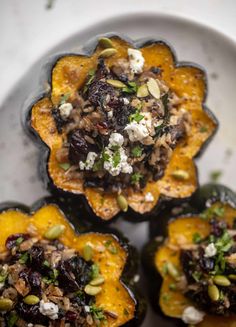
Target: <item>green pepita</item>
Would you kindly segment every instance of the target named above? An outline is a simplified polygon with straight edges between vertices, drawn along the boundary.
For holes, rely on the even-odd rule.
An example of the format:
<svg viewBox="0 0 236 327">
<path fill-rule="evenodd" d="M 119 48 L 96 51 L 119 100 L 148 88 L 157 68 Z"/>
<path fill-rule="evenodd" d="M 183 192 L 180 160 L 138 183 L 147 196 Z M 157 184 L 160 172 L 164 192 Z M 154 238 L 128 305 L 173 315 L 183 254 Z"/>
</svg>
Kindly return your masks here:
<svg viewBox="0 0 236 327">
<path fill-rule="evenodd" d="M 83 256 L 86 261 L 90 261 L 92 259 L 93 251 L 92 247 L 90 245 L 86 244 L 83 249 Z"/>
<path fill-rule="evenodd" d="M 33 295 L 30 295 L 26 296 L 23 300 L 23 302 L 29 305 L 34 305 L 38 303 L 39 303 L 40 300 L 37 296 Z"/>
<path fill-rule="evenodd" d="M 231 274 L 227 276 L 230 280 L 236 281 L 236 275 L 232 274 Z"/>
<path fill-rule="evenodd" d="M 220 293 L 218 287 L 215 285 L 209 285 L 208 288 L 208 294 L 211 300 L 214 301 L 218 301 L 220 297 Z"/>
<path fill-rule="evenodd" d="M 99 57 L 106 58 L 110 57 L 116 54 L 117 52 L 117 50 L 113 48 L 108 48 L 102 51 L 101 52 L 99 55 Z"/>
<path fill-rule="evenodd" d="M 157 82 L 154 78 L 149 78 L 148 82 L 147 83 L 147 87 L 150 94 L 156 99 L 160 99 L 160 89 Z"/>
<path fill-rule="evenodd" d="M 116 88 L 123 88 L 127 86 L 122 82 L 118 80 L 116 80 L 108 79 L 106 82 L 111 85 L 115 87 Z"/>
<path fill-rule="evenodd" d="M 125 212 L 128 210 L 128 203 L 126 199 L 123 195 L 118 195 L 117 200 L 118 205 L 121 210 Z"/>
<path fill-rule="evenodd" d="M 59 238 L 63 233 L 65 229 L 65 226 L 63 225 L 55 225 L 51 227 L 45 232 L 44 237 L 48 239 L 49 240 L 53 240 Z"/>
<path fill-rule="evenodd" d="M 213 282 L 217 285 L 222 286 L 229 286 L 231 284 L 230 280 L 226 277 L 221 275 L 217 275 L 213 278 Z"/>
<path fill-rule="evenodd" d="M 66 171 L 72 166 L 68 163 L 61 163 L 59 164 L 60 168 L 61 168 Z"/>
<path fill-rule="evenodd" d="M 98 286 L 104 283 L 105 280 L 103 276 L 102 277 L 101 275 L 97 277 L 90 282 L 90 285 L 94 286 Z"/>
<path fill-rule="evenodd" d="M 13 305 L 13 301 L 7 298 L 0 298 L 0 311 L 8 311 L 12 309 Z"/>
<path fill-rule="evenodd" d="M 89 285 L 86 285 L 84 290 L 86 294 L 93 296 L 94 296 L 101 292 L 102 288 L 99 286 L 94 286 L 87 284 Z"/>
<path fill-rule="evenodd" d="M 99 41 L 99 45 L 102 47 L 106 49 L 107 48 L 114 48 L 114 46 L 112 42 L 109 38 L 100 38 Z"/>
<path fill-rule="evenodd" d="M 189 179 L 189 174 L 188 172 L 184 170 L 179 169 L 174 171 L 173 170 L 172 175 L 173 177 L 178 180 L 185 180 Z"/>
<path fill-rule="evenodd" d="M 137 97 L 141 98 L 143 97 L 147 97 L 149 94 L 148 89 L 146 84 L 141 85 L 138 89 L 137 93 Z"/>
<path fill-rule="evenodd" d="M 167 272 L 172 278 L 177 279 L 179 278 L 179 273 L 175 266 L 170 262 L 169 261 L 166 265 Z"/>
</svg>

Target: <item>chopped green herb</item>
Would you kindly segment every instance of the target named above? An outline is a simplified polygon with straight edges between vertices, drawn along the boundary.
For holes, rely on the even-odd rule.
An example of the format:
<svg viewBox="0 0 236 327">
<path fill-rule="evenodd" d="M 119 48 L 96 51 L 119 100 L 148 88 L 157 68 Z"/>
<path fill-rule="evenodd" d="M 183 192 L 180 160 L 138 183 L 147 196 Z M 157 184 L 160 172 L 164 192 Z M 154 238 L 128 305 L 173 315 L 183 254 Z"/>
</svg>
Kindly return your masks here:
<svg viewBox="0 0 236 327">
<path fill-rule="evenodd" d="M 199 130 L 201 132 L 199 133 L 204 133 L 208 131 L 207 127 L 203 126 L 201 126 Z"/>
<path fill-rule="evenodd" d="M 110 157 L 104 150 L 102 153 L 102 158 L 103 162 L 108 161 L 109 161 Z"/>
<path fill-rule="evenodd" d="M 6 272 L 1 272 L 0 277 L 0 283 L 4 283 L 8 275 L 8 273 Z"/>
<path fill-rule="evenodd" d="M 132 173 L 131 180 L 131 184 L 134 184 L 139 183 L 140 179 L 144 178 L 143 177 L 143 175 L 139 173 L 134 173 L 133 175 Z"/>
<path fill-rule="evenodd" d="M 15 326 L 16 323 L 19 318 L 18 315 L 14 312 L 10 312 L 9 316 L 7 318 L 7 327 L 11 327 Z"/>
<path fill-rule="evenodd" d="M 145 117 L 139 113 L 141 112 L 139 110 L 135 110 L 137 111 L 129 116 L 129 120 L 130 122 L 135 121 L 138 123 Z"/>
<path fill-rule="evenodd" d="M 165 295 L 164 293 L 162 297 L 163 301 L 168 302 L 169 301 L 171 297 L 170 294 L 165 293 Z"/>
<path fill-rule="evenodd" d="M 202 276 L 202 273 L 198 271 L 196 271 L 192 273 L 192 276 L 196 282 L 199 282 Z"/>
<path fill-rule="evenodd" d="M 43 263 L 44 266 L 49 267 L 50 267 L 50 265 L 48 261 L 46 259 Z"/>
<path fill-rule="evenodd" d="M 70 93 L 65 93 L 67 94 L 62 95 L 60 101 L 60 105 L 64 104 L 65 103 L 66 103 L 70 96 Z"/>
<path fill-rule="evenodd" d="M 16 239 L 16 245 L 20 245 L 24 240 L 24 238 L 22 237 L 20 237 Z"/>
<path fill-rule="evenodd" d="M 25 264 L 27 261 L 29 257 L 28 253 L 26 252 L 22 254 L 21 255 L 19 259 L 19 261 L 21 264 Z"/>
<path fill-rule="evenodd" d="M 95 162 L 93 166 L 93 171 L 95 171 L 95 172 L 103 169 L 103 161 L 101 157 L 100 159 Z"/>
<path fill-rule="evenodd" d="M 134 82 L 128 82 L 126 86 L 123 88 L 122 89 L 122 90 L 124 93 L 133 94 L 137 92 L 138 87 L 136 83 Z"/>
<path fill-rule="evenodd" d="M 228 252 L 231 247 L 233 246 L 233 240 L 229 233 L 225 230 L 222 236 L 216 241 L 215 245 L 218 251 L 224 252 Z"/>
<path fill-rule="evenodd" d="M 200 243 L 202 239 L 200 234 L 196 232 L 196 233 L 193 234 L 193 242 L 196 244 Z"/>
<path fill-rule="evenodd" d="M 50 270 L 49 277 L 47 276 L 43 277 L 43 279 L 44 283 L 49 284 L 59 285 L 58 284 L 57 278 L 59 274 L 59 271 L 57 269 L 53 269 L 51 272 Z"/>
<path fill-rule="evenodd" d="M 113 241 L 111 240 L 109 240 L 105 242 L 105 246 L 108 250 L 109 252 L 113 254 L 117 254 L 117 248 L 113 245 Z"/>
<path fill-rule="evenodd" d="M 224 208 L 220 206 L 215 206 L 213 207 L 207 208 L 205 211 L 200 214 L 200 217 L 203 219 L 208 220 L 214 217 L 214 216 L 221 217 L 224 215 Z"/>
<path fill-rule="evenodd" d="M 214 170 L 216 171 L 212 171 L 210 174 L 210 181 L 214 182 L 218 182 L 220 178 L 222 175 L 222 171 L 220 170 Z"/>
<path fill-rule="evenodd" d="M 142 148 L 139 146 L 135 146 L 131 151 L 132 156 L 135 157 L 140 157 L 142 154 Z"/>
<path fill-rule="evenodd" d="M 104 314 L 104 310 L 102 308 L 96 307 L 94 304 L 90 306 L 90 312 L 93 317 L 95 321 L 104 321 L 106 320 L 106 316 Z"/>
<path fill-rule="evenodd" d="M 120 151 L 119 150 L 115 151 L 115 152 L 112 159 L 113 159 L 113 166 L 116 167 L 118 166 L 121 160 L 121 158 Z"/>
</svg>

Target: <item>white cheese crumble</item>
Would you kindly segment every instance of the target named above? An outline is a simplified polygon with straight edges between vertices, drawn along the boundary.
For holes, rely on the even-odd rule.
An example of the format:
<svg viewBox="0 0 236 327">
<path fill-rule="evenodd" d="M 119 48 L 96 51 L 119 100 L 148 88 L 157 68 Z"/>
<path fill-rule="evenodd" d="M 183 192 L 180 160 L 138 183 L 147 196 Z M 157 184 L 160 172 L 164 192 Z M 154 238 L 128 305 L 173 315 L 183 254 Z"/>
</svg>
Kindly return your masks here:
<svg viewBox="0 0 236 327">
<path fill-rule="evenodd" d="M 126 98 L 123 98 L 123 101 L 125 105 L 127 105 L 131 102 Z"/>
<path fill-rule="evenodd" d="M 133 142 L 140 141 L 140 142 L 145 138 L 150 135 L 152 136 L 154 134 L 154 130 L 152 122 L 152 117 L 150 113 L 142 112 L 140 112 L 140 115 L 145 116 L 139 122 L 135 121 L 133 121 L 126 126 L 124 130 L 126 130 L 128 134 L 130 141 Z"/>
<path fill-rule="evenodd" d="M 48 318 L 54 320 L 58 319 L 58 315 L 59 309 L 57 305 L 52 302 L 44 302 L 42 299 L 40 302 L 39 309 L 40 313 L 44 315 L 50 317 Z"/>
<path fill-rule="evenodd" d="M 105 148 L 105 154 L 109 155 L 108 156 L 108 159 L 104 161 L 104 169 L 108 171 L 112 176 L 117 176 L 121 173 L 125 173 L 130 174 L 133 172 L 133 169 L 131 165 L 127 162 L 128 158 L 123 148 L 120 148 L 119 150 L 120 160 L 119 162 L 115 167 L 114 162 L 114 158 L 115 152 L 114 152 L 110 149 L 108 148 L 109 147 Z"/>
<path fill-rule="evenodd" d="M 65 103 L 59 106 L 59 108 L 60 114 L 62 118 L 68 118 L 73 108 L 72 104 L 70 103 Z"/>
<path fill-rule="evenodd" d="M 182 319 L 184 323 L 188 324 L 192 324 L 194 325 L 200 323 L 203 319 L 205 315 L 205 313 L 196 309 L 195 307 L 191 306 L 185 308 L 182 314 Z"/>
<path fill-rule="evenodd" d="M 154 197 L 152 193 L 150 192 L 149 192 L 145 194 L 145 202 L 153 202 L 154 201 Z"/>
<path fill-rule="evenodd" d="M 96 157 L 97 159 L 97 154 L 94 152 L 89 152 L 87 155 L 86 161 L 85 162 L 81 161 L 79 162 L 79 166 L 81 170 L 91 170 L 94 164 Z"/>
<path fill-rule="evenodd" d="M 108 112 L 107 113 L 108 118 L 112 118 L 113 116 L 113 111 L 111 110 Z"/>
<path fill-rule="evenodd" d="M 141 73 L 142 73 L 144 64 L 145 61 L 143 56 L 141 52 L 142 51 L 136 50 L 138 49 L 133 49 L 129 48 L 128 51 L 129 60 L 130 64 L 131 71 L 136 74 Z"/>
<path fill-rule="evenodd" d="M 124 142 L 124 136 L 123 138 L 122 134 L 118 133 L 112 133 L 110 136 L 109 140 L 109 144 L 108 146 L 109 148 L 113 146 L 122 146 Z"/>
<path fill-rule="evenodd" d="M 216 247 L 215 247 L 214 243 L 210 243 L 205 249 L 205 253 L 204 256 L 207 257 L 212 257 L 216 255 L 217 251 Z"/>
</svg>

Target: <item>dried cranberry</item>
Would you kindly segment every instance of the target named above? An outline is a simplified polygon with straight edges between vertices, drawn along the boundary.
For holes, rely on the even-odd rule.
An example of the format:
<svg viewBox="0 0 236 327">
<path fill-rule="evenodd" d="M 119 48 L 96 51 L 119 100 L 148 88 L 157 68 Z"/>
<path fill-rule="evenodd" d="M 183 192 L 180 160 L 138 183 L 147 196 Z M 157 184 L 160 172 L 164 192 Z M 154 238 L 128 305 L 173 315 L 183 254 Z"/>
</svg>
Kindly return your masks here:
<svg viewBox="0 0 236 327">
<path fill-rule="evenodd" d="M 35 271 L 36 272 L 31 272 L 29 275 L 29 282 L 31 286 L 31 288 L 36 289 L 40 288 L 41 284 L 41 275 L 40 273 Z"/>
<path fill-rule="evenodd" d="M 89 151 L 89 145 L 84 138 L 80 130 L 76 130 L 70 137 L 69 142 L 69 161 L 75 164 L 79 162 L 80 161 L 84 161 L 86 158 L 87 154 Z"/>
<path fill-rule="evenodd" d="M 212 219 L 210 222 L 212 230 L 212 234 L 216 236 L 216 237 L 220 237 L 223 233 L 224 231 L 227 227 L 226 223 L 222 221 L 220 221 L 216 219 Z"/>
<path fill-rule="evenodd" d="M 63 261 L 59 263 L 58 268 L 59 274 L 57 279 L 61 288 L 66 289 L 66 290 L 71 292 L 75 291 L 79 289 L 79 286 L 77 282 L 71 275 L 66 262 L 64 261 Z"/>
<path fill-rule="evenodd" d="M 19 316 L 25 320 L 26 321 L 31 323 L 47 325 L 48 321 L 48 318 L 40 313 L 39 309 L 39 305 L 28 305 L 23 302 L 21 302 L 17 304 L 15 308 Z"/>
<path fill-rule="evenodd" d="M 10 250 L 11 249 L 17 245 L 17 240 L 21 238 L 24 240 L 25 240 L 29 239 L 29 235 L 27 234 L 17 233 L 19 234 L 14 234 L 9 236 L 6 241 L 5 244 L 6 248 Z"/>
<path fill-rule="evenodd" d="M 65 317 L 67 321 L 75 321 L 77 318 L 77 313 L 72 311 L 67 311 Z"/>
<path fill-rule="evenodd" d="M 209 272 L 213 270 L 214 268 L 214 260 L 210 258 L 205 257 L 201 257 L 199 260 L 199 264 L 200 266 L 204 271 Z"/>
<path fill-rule="evenodd" d="M 34 269 L 40 271 L 44 271 L 45 269 L 45 265 L 44 267 L 43 263 L 45 259 L 44 254 L 44 249 L 40 246 L 34 245 L 29 251 L 30 258 L 31 258 L 30 262 L 30 266 Z"/>
</svg>

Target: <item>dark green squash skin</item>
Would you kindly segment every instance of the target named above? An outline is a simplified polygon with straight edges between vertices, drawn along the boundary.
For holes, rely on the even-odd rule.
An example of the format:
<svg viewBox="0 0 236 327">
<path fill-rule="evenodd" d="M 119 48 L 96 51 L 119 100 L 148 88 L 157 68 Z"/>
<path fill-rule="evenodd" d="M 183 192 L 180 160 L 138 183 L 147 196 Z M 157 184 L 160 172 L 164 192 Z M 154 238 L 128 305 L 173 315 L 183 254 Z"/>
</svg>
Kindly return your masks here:
<svg viewBox="0 0 236 327">
<path fill-rule="evenodd" d="M 22 120 L 23 126 L 26 132 L 39 147 L 39 175 L 45 186 L 53 195 L 58 196 L 62 195 L 69 198 L 74 199 L 76 204 L 82 204 L 88 214 L 89 219 L 91 218 L 93 222 L 107 223 L 102 218 L 96 215 L 88 204 L 84 194 L 75 194 L 71 192 L 62 190 L 55 185 L 47 170 L 47 166 L 49 155 L 49 149 L 45 143 L 41 139 L 35 130 L 31 126 L 31 112 L 34 103 L 46 96 L 50 96 L 50 90 L 45 91 L 41 84 L 41 88 L 36 94 L 36 96 L 31 97 L 25 102 Z M 205 91 L 203 103 L 203 108 L 207 115 L 215 122 L 216 127 L 213 133 L 206 141 L 195 157 L 196 158 L 201 155 L 215 134 L 218 128 L 218 121 L 212 112 L 207 107 L 205 103 L 207 95 L 208 86 L 207 85 L 207 79 L 205 71 L 203 68 L 196 64 L 188 62 L 178 62 L 174 49 L 165 41 L 153 38 L 145 38 L 135 41 L 119 33 L 105 33 L 107 34 L 99 35 L 93 38 L 77 53 L 68 53 L 58 54 L 52 57 L 44 67 L 43 75 L 41 79 L 45 81 L 51 86 L 52 74 L 53 69 L 59 59 L 65 56 L 71 55 L 76 56 L 91 56 L 98 46 L 98 42 L 101 37 L 117 37 L 126 41 L 135 48 L 147 47 L 153 44 L 165 44 L 170 50 L 172 54 L 174 63 L 176 67 L 192 66 L 201 70 L 205 77 Z M 186 198 L 182 199 L 178 198 L 174 199 L 161 195 L 161 196 L 157 204 L 153 210 L 144 214 L 141 214 L 129 208 L 127 212 L 125 213 L 120 212 L 107 222 L 115 221 L 113 219 L 123 216 L 131 222 L 139 222 L 149 220 L 154 216 L 158 214 L 163 207 L 162 205 L 174 200 L 177 204 L 187 200 Z M 197 177 L 198 175 L 197 168 L 195 167 Z"/>
<path fill-rule="evenodd" d="M 162 278 L 156 269 L 154 261 L 155 255 L 159 247 L 162 246 L 164 241 L 167 236 L 168 230 L 167 231 L 168 224 L 171 220 L 188 216 L 190 217 L 200 213 L 216 202 L 219 202 L 223 204 L 228 204 L 234 208 L 236 208 L 236 193 L 224 185 L 210 183 L 202 186 L 195 192 L 189 202 L 184 203 L 180 206 L 177 207 L 173 204 L 166 208 L 161 212 L 161 219 L 155 219 L 150 222 L 149 234 L 151 239 L 144 247 L 142 253 L 142 263 L 145 273 L 148 277 L 148 286 L 151 303 L 155 311 L 160 315 L 165 317 L 167 322 L 167 327 L 186 326 L 180 319 L 176 319 L 164 316 L 159 306 L 159 299 L 160 289 L 162 282 Z"/>
<path fill-rule="evenodd" d="M 0 204 L 0 213 L 10 210 L 16 210 L 29 215 L 34 213 L 42 207 L 46 205 L 53 204 L 57 206 L 67 219 L 77 235 L 93 232 L 104 234 L 110 234 L 116 239 L 126 252 L 128 255 L 127 260 L 120 281 L 127 290 L 135 303 L 135 313 L 134 318 L 122 326 L 127 327 L 131 327 L 140 326 L 145 316 L 147 307 L 146 302 L 139 290 L 136 283 L 134 282 L 134 278 L 137 273 L 139 265 L 139 256 L 135 247 L 131 245 L 128 239 L 120 232 L 114 229 L 99 225 L 96 229 L 83 215 L 79 220 L 77 214 L 75 215 L 69 199 L 50 197 L 46 197 L 37 201 L 30 207 L 20 203 L 14 202 L 5 202 Z"/>
</svg>

